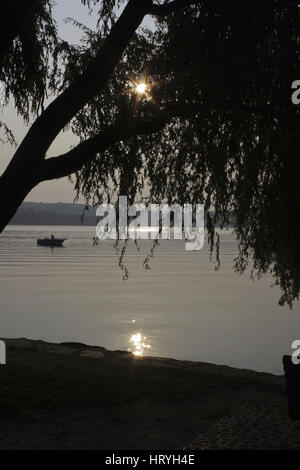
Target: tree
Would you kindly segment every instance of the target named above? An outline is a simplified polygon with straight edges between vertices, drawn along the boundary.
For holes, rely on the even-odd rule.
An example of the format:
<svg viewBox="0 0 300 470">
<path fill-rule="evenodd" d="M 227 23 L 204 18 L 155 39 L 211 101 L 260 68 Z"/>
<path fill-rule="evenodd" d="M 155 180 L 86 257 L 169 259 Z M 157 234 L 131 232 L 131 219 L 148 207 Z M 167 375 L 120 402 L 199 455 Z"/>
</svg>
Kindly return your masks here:
<svg viewBox="0 0 300 470">
<path fill-rule="evenodd" d="M 82 47 L 74 47 L 59 41 L 51 27 L 37 56 L 52 52 L 53 68 L 37 75 L 44 76 L 43 89 L 47 88 L 58 95 L 46 109 L 41 111 L 33 94 L 28 99 L 35 104 L 31 110 L 38 115 L 0 180 L 1 230 L 4 228 L 30 190 L 41 181 L 62 177 L 75 173 L 75 187 L 89 202 L 98 203 L 105 197 L 110 198 L 114 190 L 133 199 L 147 183 L 151 199 L 156 201 L 205 203 L 211 249 L 216 242 L 215 225 L 234 221 L 236 233 L 240 243 L 236 269 L 242 273 L 253 260 L 253 269 L 259 276 L 270 270 L 283 291 L 280 303 L 292 304 L 300 290 L 300 259 L 298 214 L 300 203 L 299 193 L 300 169 L 298 152 L 299 134 L 299 108 L 291 103 L 291 84 L 296 77 L 299 58 L 299 10 L 297 0 L 264 2 L 257 0 L 173 0 L 169 2 L 145 0 L 82 0 L 90 6 L 99 4 L 99 29 L 95 32 L 85 29 L 86 39 Z M 80 144 L 65 154 L 46 159 L 47 150 L 60 131 L 68 125 L 80 139 Z M 43 24 L 51 25 L 50 2 L 36 2 L 43 11 Z M 155 29 L 141 31 L 139 27 L 147 14 L 157 19 Z M 140 81 L 147 85 L 146 94 L 136 93 L 136 84 Z M 212 206 L 215 212 L 213 218 L 208 211 Z M 36 15 L 35 24 L 41 16 L 40 10 Z M 7 82 L 8 73 L 2 79 Z"/>
</svg>

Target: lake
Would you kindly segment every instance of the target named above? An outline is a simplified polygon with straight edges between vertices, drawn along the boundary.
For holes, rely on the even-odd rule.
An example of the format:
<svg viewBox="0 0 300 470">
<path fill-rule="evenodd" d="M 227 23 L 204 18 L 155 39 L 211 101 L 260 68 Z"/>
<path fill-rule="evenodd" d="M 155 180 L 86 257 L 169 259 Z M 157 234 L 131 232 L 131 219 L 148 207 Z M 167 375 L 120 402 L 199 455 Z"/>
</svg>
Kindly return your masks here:
<svg viewBox="0 0 300 470">
<path fill-rule="evenodd" d="M 106 241 L 94 247 L 92 242 L 95 232 L 94 227 L 30 226 L 9 226 L 0 237 L 0 337 L 24 337 L 56 342 L 77 341 L 110 349 L 131 350 L 138 354 L 150 355 L 208 362 L 282 374 L 281 358 L 284 353 L 291 353 L 291 342 L 300 338 L 300 304 L 296 302 L 292 311 L 287 307 L 278 307 L 279 289 L 271 286 L 273 279 L 267 276 L 259 281 L 251 281 L 249 272 L 241 276 L 233 271 L 233 259 L 237 253 L 237 244 L 230 231 L 221 231 L 221 269 L 215 273 L 214 264 L 210 262 L 207 242 L 201 251 L 187 252 L 184 248 L 184 241 L 176 240 L 161 241 L 150 264 L 151 269 L 146 271 L 143 267 L 143 262 L 152 245 L 150 241 L 139 241 L 139 251 L 133 242 L 129 243 L 124 262 L 130 274 L 128 280 L 122 281 L 123 274 L 118 264 L 118 258 L 112 241 Z M 62 248 L 37 247 L 36 239 L 52 235 L 67 239 Z"/>
</svg>

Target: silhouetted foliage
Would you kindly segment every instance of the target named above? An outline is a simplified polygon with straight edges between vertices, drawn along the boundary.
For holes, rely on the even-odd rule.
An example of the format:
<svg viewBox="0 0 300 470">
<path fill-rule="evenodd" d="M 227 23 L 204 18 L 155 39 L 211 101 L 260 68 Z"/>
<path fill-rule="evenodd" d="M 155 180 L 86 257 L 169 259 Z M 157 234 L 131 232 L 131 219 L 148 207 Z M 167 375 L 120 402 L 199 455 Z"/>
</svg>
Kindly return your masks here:
<svg viewBox="0 0 300 470">
<path fill-rule="evenodd" d="M 299 225 L 298 221 L 300 169 L 298 152 L 299 132 L 299 109 L 291 103 L 291 84 L 297 75 L 299 63 L 299 10 L 297 2 L 276 1 L 272 2 L 225 0 L 205 2 L 177 12 L 160 21 L 155 31 L 142 31 L 131 41 L 117 70 L 101 94 L 97 95 L 75 118 L 72 124 L 73 132 L 85 139 L 100 132 L 107 126 L 123 119 L 126 126 L 130 117 L 150 119 L 160 114 L 162 109 L 177 115 L 160 131 L 117 143 L 87 163 L 77 175 L 76 190 L 95 203 L 101 202 L 104 196 L 112 197 L 112 186 L 119 194 L 128 194 L 132 200 L 148 183 L 153 201 L 205 203 L 206 208 L 215 207 L 215 219 L 208 221 L 212 243 L 214 239 L 214 225 L 217 218 L 225 225 L 233 215 L 241 250 L 235 268 L 242 273 L 250 262 L 259 276 L 271 270 L 283 291 L 280 303 L 291 303 L 298 295 L 300 284 Z M 87 50 L 74 49 L 66 68 L 66 84 L 83 68 L 101 39 L 98 34 L 89 34 Z M 130 79 L 135 80 L 142 76 L 150 85 L 150 97 L 138 100 L 135 94 L 130 92 Z"/>
<path fill-rule="evenodd" d="M 297 1 L 276 0 L 265 2 L 258 0 L 200 0 L 192 5 L 178 9 L 165 16 L 157 16 L 155 26 L 138 30 L 131 38 L 114 71 L 99 90 L 71 119 L 71 130 L 84 142 L 95 143 L 100 134 L 105 140 L 110 129 L 109 143 L 92 152 L 79 165 L 77 159 L 75 190 L 93 204 L 112 199 L 114 194 L 127 194 L 130 201 L 142 196 L 145 185 L 149 188 L 151 202 L 204 203 L 211 248 L 220 246 L 214 230 L 217 220 L 225 225 L 233 218 L 239 245 L 239 255 L 234 267 L 242 273 L 249 264 L 258 276 L 270 271 L 282 290 L 281 304 L 293 302 L 298 297 L 300 286 L 300 225 L 297 219 L 300 207 L 299 108 L 291 103 L 291 82 L 296 79 L 299 68 L 299 7 Z M 52 91 L 66 91 L 96 58 L 123 6 L 132 2 L 117 0 L 82 0 L 91 8 L 99 5 L 99 23 L 96 33 L 84 28 L 85 40 L 80 47 L 59 43 L 55 53 L 56 73 L 51 82 Z M 140 80 L 148 83 L 148 94 L 141 96 L 135 93 L 134 84 Z M 144 5 L 160 6 L 169 3 L 143 0 Z M 213 218 L 208 211 L 212 207 L 215 211 Z M 55 171 L 55 177 L 64 173 Z M 60 55 L 63 64 L 56 58 Z"/>
<path fill-rule="evenodd" d="M 51 57 L 58 43 L 55 24 L 52 17 L 52 8 L 53 4 L 52 0 L 39 0 L 41 1 L 30 2 L 34 4 L 26 18 L 26 21 L 22 22 L 10 47 L 6 52 L 1 64 L 0 73 L 0 79 L 5 85 L 5 92 L 6 104 L 10 98 L 13 98 L 16 109 L 21 116 L 28 122 L 30 115 L 37 115 L 43 108 L 44 102 L 47 95 L 48 81 L 50 77 L 51 65 Z M 17 3 L 15 13 L 17 15 L 18 8 L 21 5 Z M 9 20 L 3 15 L 4 22 Z"/>
</svg>

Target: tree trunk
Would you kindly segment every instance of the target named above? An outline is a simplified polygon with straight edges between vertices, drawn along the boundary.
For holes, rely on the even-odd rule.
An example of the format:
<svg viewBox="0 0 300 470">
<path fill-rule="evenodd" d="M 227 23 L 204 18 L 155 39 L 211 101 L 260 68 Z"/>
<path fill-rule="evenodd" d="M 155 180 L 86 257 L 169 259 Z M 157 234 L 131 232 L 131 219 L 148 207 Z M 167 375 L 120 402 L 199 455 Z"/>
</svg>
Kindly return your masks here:
<svg viewBox="0 0 300 470">
<path fill-rule="evenodd" d="M 30 191 L 39 183 L 39 179 L 27 171 L 20 169 L 5 172 L 0 178 L 0 233 L 1 233 L 14 215 L 21 204 Z"/>
</svg>

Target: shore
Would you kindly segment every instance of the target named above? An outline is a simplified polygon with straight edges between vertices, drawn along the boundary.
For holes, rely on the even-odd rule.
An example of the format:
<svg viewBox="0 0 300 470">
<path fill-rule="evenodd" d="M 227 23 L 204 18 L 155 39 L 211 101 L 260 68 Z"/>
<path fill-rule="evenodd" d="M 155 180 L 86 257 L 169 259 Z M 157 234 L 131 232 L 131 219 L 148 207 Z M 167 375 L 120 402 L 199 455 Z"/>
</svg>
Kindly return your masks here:
<svg viewBox="0 0 300 470">
<path fill-rule="evenodd" d="M 211 364 L 154 357 L 136 357 L 125 351 L 111 351 L 78 343 L 67 343 L 57 344 L 19 338 L 21 339 L 4 339 L 7 349 L 7 364 L 0 366 L 0 449 L 119 449 L 182 449 L 217 422 L 248 400 L 265 403 L 274 402 L 286 406 L 285 384 L 283 376 L 278 376 Z"/>
</svg>

